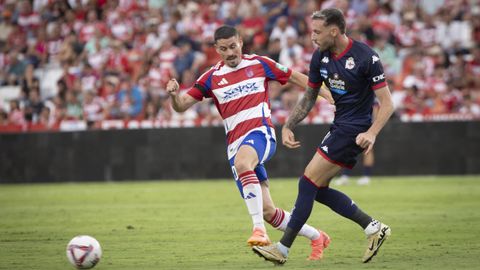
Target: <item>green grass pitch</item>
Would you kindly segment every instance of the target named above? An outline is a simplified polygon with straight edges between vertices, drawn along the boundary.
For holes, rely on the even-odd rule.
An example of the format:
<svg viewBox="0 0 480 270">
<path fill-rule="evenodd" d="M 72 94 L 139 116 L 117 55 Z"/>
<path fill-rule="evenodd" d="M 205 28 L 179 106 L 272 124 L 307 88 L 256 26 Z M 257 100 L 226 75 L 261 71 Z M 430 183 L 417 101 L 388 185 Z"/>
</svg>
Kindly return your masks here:
<svg viewBox="0 0 480 270">
<path fill-rule="evenodd" d="M 103 256 L 96 269 L 274 269 L 273 265 L 256 256 L 244 243 L 251 233 L 251 220 L 232 180 L 206 181 L 163 181 L 147 182 L 10 185 L 0 185 L 0 269 L 72 269 L 65 256 L 66 243 L 76 235 L 87 234 L 99 240 L 103 249 Z M 306 238 L 298 238 L 283 269 L 480 269 L 480 176 L 461 177 L 376 177 L 370 186 L 362 187 L 353 184 L 339 188 L 350 195 L 362 209 L 391 226 L 393 234 L 370 264 L 362 264 L 361 259 L 366 244 L 364 234 L 357 225 L 337 215 L 322 205 L 316 204 L 308 223 L 329 233 L 332 238 L 332 244 L 326 251 L 324 260 L 320 262 L 305 261 L 310 249 Z M 296 197 L 296 179 L 272 179 L 271 192 L 277 206 L 290 210 Z M 275 242 L 280 238 L 281 233 L 268 226 L 270 238 Z"/>
</svg>

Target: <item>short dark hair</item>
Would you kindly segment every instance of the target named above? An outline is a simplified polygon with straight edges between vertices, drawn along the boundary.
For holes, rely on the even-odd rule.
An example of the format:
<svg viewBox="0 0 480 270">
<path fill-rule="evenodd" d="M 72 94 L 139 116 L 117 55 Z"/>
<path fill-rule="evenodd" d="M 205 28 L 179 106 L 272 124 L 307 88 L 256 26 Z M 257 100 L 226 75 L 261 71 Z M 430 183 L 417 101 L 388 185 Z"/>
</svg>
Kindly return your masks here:
<svg viewBox="0 0 480 270">
<path fill-rule="evenodd" d="M 340 9 L 334 8 L 328 8 L 326 9 L 322 9 L 324 10 L 314 12 L 312 16 L 312 20 L 321 20 L 325 21 L 325 26 L 335 25 L 339 28 L 341 33 L 345 35 L 346 29 L 346 24 L 345 19 L 343 13 Z"/>
<path fill-rule="evenodd" d="M 223 25 L 216 29 L 215 33 L 214 34 L 214 39 L 215 43 L 220 39 L 227 39 L 238 35 L 236 28 L 227 25 Z"/>
</svg>

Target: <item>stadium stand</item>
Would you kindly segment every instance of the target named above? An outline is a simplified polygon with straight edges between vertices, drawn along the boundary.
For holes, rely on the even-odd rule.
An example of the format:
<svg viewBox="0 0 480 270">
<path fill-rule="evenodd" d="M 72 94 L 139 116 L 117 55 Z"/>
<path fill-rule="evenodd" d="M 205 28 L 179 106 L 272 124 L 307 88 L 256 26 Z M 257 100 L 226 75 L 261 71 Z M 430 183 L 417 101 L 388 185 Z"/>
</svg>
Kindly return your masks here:
<svg viewBox="0 0 480 270">
<path fill-rule="evenodd" d="M 30 131 L 217 126 L 222 123 L 211 103 L 205 101 L 183 115 L 172 110 L 164 88 L 169 78 L 174 77 L 180 81 L 183 90 L 189 89 L 197 77 L 219 60 L 213 46 L 212 37 L 214 29 L 223 24 L 237 26 L 244 40 L 245 52 L 266 55 L 296 70 L 307 72 L 309 60 L 314 48 L 310 40 L 310 16 L 314 10 L 334 6 L 342 9 L 347 17 L 351 36 L 374 47 L 381 56 L 391 88 L 396 108 L 395 118 L 401 121 L 443 121 L 480 119 L 480 7 L 477 1 L 453 0 L 418 1 L 382 0 L 329 0 L 325 1 L 229 0 L 190 1 L 184 0 L 89 0 L 43 0 L 23 1 L 1 0 L 0 6 L 0 132 L 19 132 Z M 272 84 L 270 93 L 273 122 L 281 125 L 304 90 L 288 85 L 283 86 Z M 332 120 L 334 108 L 322 101 L 318 103 L 304 123 L 326 123 Z"/>
</svg>

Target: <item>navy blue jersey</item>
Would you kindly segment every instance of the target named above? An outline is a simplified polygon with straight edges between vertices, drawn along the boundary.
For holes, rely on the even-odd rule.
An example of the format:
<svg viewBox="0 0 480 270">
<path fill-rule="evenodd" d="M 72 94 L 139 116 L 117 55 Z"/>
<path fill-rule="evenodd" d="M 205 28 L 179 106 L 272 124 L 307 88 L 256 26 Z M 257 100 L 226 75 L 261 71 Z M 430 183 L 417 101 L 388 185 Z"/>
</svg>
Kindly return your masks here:
<svg viewBox="0 0 480 270">
<path fill-rule="evenodd" d="M 363 43 L 349 39 L 349 44 L 345 51 L 336 56 L 329 51 L 322 51 L 316 50 L 311 59 L 309 75 L 309 86 L 315 88 L 321 86 L 322 82 L 330 89 L 335 102 L 336 107 L 334 124 L 365 125 L 370 126 L 372 122 L 372 108 L 375 96 L 373 91 L 386 86 L 385 76 L 381 62 L 377 53 L 367 45 Z"/>
</svg>

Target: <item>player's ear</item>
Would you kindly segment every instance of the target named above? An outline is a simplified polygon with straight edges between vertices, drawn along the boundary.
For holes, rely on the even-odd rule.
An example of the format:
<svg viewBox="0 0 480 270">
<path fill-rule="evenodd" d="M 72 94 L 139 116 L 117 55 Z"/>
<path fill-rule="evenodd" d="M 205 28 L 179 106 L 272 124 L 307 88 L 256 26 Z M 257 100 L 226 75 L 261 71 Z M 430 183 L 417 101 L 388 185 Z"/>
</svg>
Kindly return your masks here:
<svg viewBox="0 0 480 270">
<path fill-rule="evenodd" d="M 214 47 L 217 53 L 220 54 L 220 51 L 218 46 L 215 42 L 214 45 Z"/>
<path fill-rule="evenodd" d="M 332 27 L 330 31 L 331 34 L 333 38 L 336 38 L 337 37 L 339 33 L 338 28 L 334 27 Z"/>
<path fill-rule="evenodd" d="M 243 40 L 240 35 L 237 35 L 237 37 L 240 47 L 244 46 L 243 45 Z"/>
</svg>

